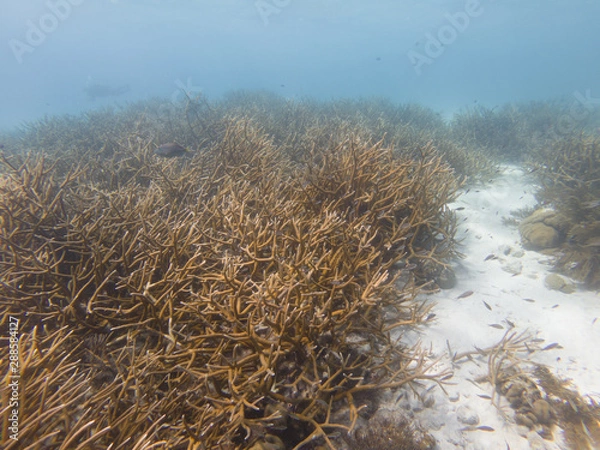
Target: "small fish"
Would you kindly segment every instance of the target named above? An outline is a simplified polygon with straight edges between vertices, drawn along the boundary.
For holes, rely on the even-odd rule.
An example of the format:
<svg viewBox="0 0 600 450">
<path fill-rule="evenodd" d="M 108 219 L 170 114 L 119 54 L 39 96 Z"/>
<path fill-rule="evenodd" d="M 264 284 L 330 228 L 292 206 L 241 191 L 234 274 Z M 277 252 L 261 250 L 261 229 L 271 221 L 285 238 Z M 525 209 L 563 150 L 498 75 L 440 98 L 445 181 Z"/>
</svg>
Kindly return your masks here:
<svg viewBox="0 0 600 450">
<path fill-rule="evenodd" d="M 598 318 L 596 317 L 595 317 L 592 322 L 592 325 L 594 325 Z"/>
<path fill-rule="evenodd" d="M 550 350 L 556 348 L 560 347 L 561 348 L 558 343 L 555 342 L 548 345 L 543 348 L 542 347 L 542 351 Z"/>
<path fill-rule="evenodd" d="M 591 441 L 595 441 L 595 439 L 590 432 L 590 431 L 586 425 L 585 425 L 584 421 L 581 421 L 581 424 L 583 429 L 585 433 L 589 439 Z"/>
<path fill-rule="evenodd" d="M 436 317 L 436 314 L 434 313 L 430 313 L 430 315 L 429 313 L 425 319 L 425 321 L 427 321 L 431 320 Z"/>
<path fill-rule="evenodd" d="M 554 309 L 560 306 L 559 304 L 556 304 L 552 306 L 551 309 Z"/>
<path fill-rule="evenodd" d="M 449 353 L 449 357 L 450 356 L 452 361 L 455 361 L 457 354 L 457 352 L 452 352 L 452 350 L 451 348 L 448 340 L 446 340 L 447 345 Z"/>
<path fill-rule="evenodd" d="M 497 329 L 503 329 L 505 328 L 501 325 L 496 323 L 492 324 L 489 324 L 489 326 Z"/>
<path fill-rule="evenodd" d="M 582 206 L 587 209 L 593 209 L 598 207 L 599 205 L 600 207 L 600 200 L 593 200 L 595 201 L 590 201 L 584 202 L 583 201 Z"/>
<path fill-rule="evenodd" d="M 530 298 L 525 298 L 522 300 L 532 303 L 536 302 L 535 301 L 535 300 Z"/>
<path fill-rule="evenodd" d="M 470 296 L 475 292 L 471 290 L 467 290 L 458 296 L 457 299 L 462 299 Z"/>
<path fill-rule="evenodd" d="M 483 301 L 483 303 L 488 310 L 492 311 L 492 308 L 487 302 Z"/>
<path fill-rule="evenodd" d="M 587 240 L 585 245 L 582 246 L 587 248 L 592 247 L 600 247 L 600 237 L 595 237 Z"/>
<path fill-rule="evenodd" d="M 486 352 L 480 348 L 476 346 L 474 346 L 474 347 L 478 353 L 484 356 L 486 356 Z"/>
<path fill-rule="evenodd" d="M 495 429 L 489 426 L 484 426 L 472 427 L 474 426 L 468 426 L 460 429 L 460 431 L 475 431 L 479 430 L 480 431 L 493 432 L 496 430 Z"/>
<path fill-rule="evenodd" d="M 168 158 L 175 157 L 179 157 L 189 153 L 184 147 L 176 143 L 168 143 L 160 145 L 155 151 L 155 155 Z"/>
<path fill-rule="evenodd" d="M 494 254 L 489 254 L 484 260 L 484 261 L 493 260 L 497 259 L 498 257 Z"/>
<path fill-rule="evenodd" d="M 505 319 L 505 321 L 509 326 L 511 328 L 515 328 L 515 324 L 511 321 L 507 319 Z"/>
<path fill-rule="evenodd" d="M 465 207 L 461 207 L 463 206 L 455 208 L 455 211 L 461 211 L 465 209 Z"/>
<path fill-rule="evenodd" d="M 483 394 L 477 394 L 479 397 L 484 399 L 491 400 L 492 398 L 491 396 Z"/>
</svg>

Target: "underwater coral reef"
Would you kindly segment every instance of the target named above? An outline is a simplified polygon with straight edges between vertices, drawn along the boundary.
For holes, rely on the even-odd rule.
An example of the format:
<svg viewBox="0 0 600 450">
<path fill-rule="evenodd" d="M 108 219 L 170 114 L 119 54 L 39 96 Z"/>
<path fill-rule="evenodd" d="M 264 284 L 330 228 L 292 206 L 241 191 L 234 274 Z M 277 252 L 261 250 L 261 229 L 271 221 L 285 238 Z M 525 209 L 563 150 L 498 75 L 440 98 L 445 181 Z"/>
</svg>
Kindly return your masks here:
<svg viewBox="0 0 600 450">
<path fill-rule="evenodd" d="M 384 101 L 291 102 L 276 96 L 239 91 L 214 104 L 201 97 L 176 105 L 156 99 L 118 111 L 102 110 L 75 117 L 51 117 L 24 127 L 18 140 L 11 137 L 0 158 L 0 316 L 5 327 L 10 317 L 19 318 L 19 441 L 9 440 L 9 407 L 2 406 L 3 448 L 67 448 L 272 449 L 435 448 L 435 439 L 409 418 L 380 409 L 380 393 L 408 387 L 418 395 L 424 381 L 442 386 L 453 373 L 437 366 L 426 349 L 404 341 L 402 335 L 435 315 L 419 295 L 457 283 L 449 262 L 460 256 L 455 212 L 448 207 L 464 183 L 483 182 L 495 175 L 503 151 L 507 159 L 536 159 L 540 135 L 521 146 L 530 131 L 546 126 L 547 107 L 536 116 L 526 106 L 464 113 L 449 125 L 431 110 L 414 105 L 397 106 Z M 540 197 L 571 219 L 564 231 L 564 254 L 575 250 L 588 256 L 577 265 L 590 286 L 597 286 L 597 140 L 584 138 L 552 144 L 535 171 L 542 181 Z M 506 397 L 515 374 L 505 369 L 499 351 L 528 349 L 526 341 L 511 338 L 483 352 L 494 371 L 485 380 Z M 520 415 L 548 428 L 560 421 L 560 405 L 540 393 L 520 404 Z M 553 407 L 552 417 L 539 410 L 542 400 Z M 589 423 L 597 412 L 594 404 L 584 403 L 589 413 Z M 1 347 L 0 359 L 9 360 L 9 346 Z M 453 362 L 470 355 L 454 354 Z M 5 383 L 12 375 L 3 367 Z M 573 266 L 573 258 L 558 265 Z"/>
<path fill-rule="evenodd" d="M 533 166 L 536 170 L 535 174 L 541 185 L 538 195 L 540 201 L 553 207 L 559 218 L 555 226 L 559 240 L 555 246 L 556 269 L 584 283 L 591 288 L 597 289 L 600 284 L 600 140 L 597 136 L 584 134 L 579 136 L 561 140 L 533 155 Z"/>
<path fill-rule="evenodd" d="M 421 159 L 402 157 L 383 144 L 341 130 L 331 139 L 291 158 L 251 118 L 229 116 L 211 124 L 215 139 L 187 146 L 195 151 L 189 159 L 165 159 L 153 154 L 157 144 L 139 133 L 113 134 L 110 143 L 98 148 L 95 137 L 61 135 L 67 124 L 53 125 L 53 143 L 38 132 L 38 143 L 48 142 L 46 148 L 2 156 L 0 211 L 1 315 L 20 318 L 20 362 L 22 401 L 19 442 L 5 441 L 6 449 L 24 445 L 34 448 L 141 448 L 243 448 L 280 439 L 287 448 L 308 448 L 318 442 L 335 449 L 334 435 L 352 430 L 363 408 L 360 397 L 365 392 L 398 387 L 424 379 L 436 380 L 447 373 L 432 373 L 424 351 L 390 341 L 390 330 L 421 322 L 429 309 L 415 299 L 420 286 L 431 281 L 423 274 L 425 265 L 442 267 L 454 253 L 454 216 L 444 207 L 459 185 L 449 166 L 431 149 L 425 148 Z M 301 139 L 309 146 L 314 127 Z M 95 120 L 101 137 L 103 124 Z"/>
</svg>

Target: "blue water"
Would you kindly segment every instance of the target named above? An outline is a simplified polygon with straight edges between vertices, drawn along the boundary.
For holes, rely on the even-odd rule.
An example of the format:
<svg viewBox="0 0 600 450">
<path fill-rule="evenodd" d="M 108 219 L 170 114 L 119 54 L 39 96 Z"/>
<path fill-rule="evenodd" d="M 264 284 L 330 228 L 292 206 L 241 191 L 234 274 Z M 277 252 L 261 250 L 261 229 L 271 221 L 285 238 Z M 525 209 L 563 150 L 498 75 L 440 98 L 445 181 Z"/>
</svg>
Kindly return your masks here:
<svg viewBox="0 0 600 450">
<path fill-rule="evenodd" d="M 396 102 L 416 102 L 447 114 L 474 103 L 491 107 L 505 102 L 558 98 L 575 98 L 575 94 L 589 92 L 588 99 L 600 98 L 600 34 L 598 30 L 599 0 L 462 0 L 458 1 L 404 0 L 170 0 L 0 0 L 0 131 L 51 114 L 75 113 L 111 104 L 119 105 L 156 96 L 177 97 L 183 87 L 192 93 L 202 92 L 213 100 L 234 89 L 267 89 L 290 98 L 316 97 L 323 100 L 342 97 L 384 96 Z M 110 89 L 92 100 L 85 90 L 93 85 Z M 125 93 L 117 89 L 122 86 L 130 86 Z"/>
</svg>

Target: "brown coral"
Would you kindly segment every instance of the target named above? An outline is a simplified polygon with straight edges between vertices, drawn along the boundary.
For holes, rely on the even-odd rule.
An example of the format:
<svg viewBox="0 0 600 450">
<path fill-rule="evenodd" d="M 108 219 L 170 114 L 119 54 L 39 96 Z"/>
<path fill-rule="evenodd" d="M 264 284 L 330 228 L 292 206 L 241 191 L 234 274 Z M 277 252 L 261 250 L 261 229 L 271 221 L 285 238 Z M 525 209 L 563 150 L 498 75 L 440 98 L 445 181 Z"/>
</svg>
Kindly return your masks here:
<svg viewBox="0 0 600 450">
<path fill-rule="evenodd" d="M 400 260 L 411 260 L 417 281 L 420 263 L 442 264 L 454 252 L 454 220 L 443 207 L 456 189 L 450 169 L 432 154 L 421 160 L 397 159 L 389 148 L 349 136 L 329 148 L 317 148 L 292 162 L 249 120 L 231 117 L 210 148 L 186 161 L 163 161 L 152 155 L 150 142 L 123 136 L 116 141 L 114 152 L 99 158 L 88 152 L 4 157 L 0 204 L 0 313 L 20 318 L 22 394 L 19 446 L 50 448 L 162 447 L 169 448 L 241 448 L 283 438 L 288 448 L 299 448 L 316 440 L 334 449 L 329 434 L 353 429 L 361 406 L 357 400 L 363 392 L 402 386 L 420 379 L 438 380 L 421 351 L 392 344 L 388 331 L 399 326 L 419 323 L 428 310 L 415 300 L 418 289 L 408 276 L 400 286 L 391 265 Z M 349 412 L 342 418 L 331 413 L 343 407 Z M 4 441 L 5 448 L 16 448 L 17 443 Z M 7 346 L 0 353 L 5 361 Z"/>
<path fill-rule="evenodd" d="M 584 283 L 591 288 L 597 288 L 600 283 L 600 138 L 582 135 L 578 137 L 560 140 L 537 156 L 539 163 L 536 174 L 542 185 L 538 196 L 540 200 L 552 205 L 561 216 L 569 218 L 564 231 L 566 241 L 557 254 L 557 269 Z"/>
<path fill-rule="evenodd" d="M 417 425 L 399 412 L 383 411 L 379 411 L 376 415 L 369 420 L 367 425 L 359 427 L 349 436 L 346 439 L 351 450 L 431 450 L 435 448 L 436 442 L 434 438 Z"/>
</svg>

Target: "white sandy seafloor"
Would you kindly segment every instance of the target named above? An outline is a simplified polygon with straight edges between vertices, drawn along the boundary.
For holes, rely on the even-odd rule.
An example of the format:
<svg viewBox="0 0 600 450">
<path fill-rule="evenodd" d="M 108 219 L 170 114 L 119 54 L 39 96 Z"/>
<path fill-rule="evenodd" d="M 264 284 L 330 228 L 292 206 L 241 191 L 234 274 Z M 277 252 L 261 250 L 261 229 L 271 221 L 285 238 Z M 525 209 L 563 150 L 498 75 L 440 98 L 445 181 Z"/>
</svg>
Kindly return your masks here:
<svg viewBox="0 0 600 450">
<path fill-rule="evenodd" d="M 460 251 L 466 256 L 452 264 L 458 279 L 456 287 L 426 296 L 435 305 L 432 311 L 436 317 L 407 337 L 431 349 L 432 359 L 439 358 L 438 371 L 452 367 L 454 374 L 446 387 L 447 395 L 438 386 L 430 391 L 429 408 L 411 395 L 400 400 L 394 399 L 386 408 L 404 408 L 430 433 L 437 439 L 439 449 L 495 450 L 566 449 L 560 430 L 554 427 L 554 440 L 545 440 L 535 432 L 514 423 L 514 414 L 505 397 L 496 397 L 504 414 L 487 399 L 478 395 L 494 395 L 494 390 L 490 383 L 476 383 L 472 381 L 487 374 L 487 357 L 474 355 L 474 361 L 463 359 L 461 364 L 453 364 L 449 356 L 448 343 L 453 352 L 463 352 L 497 345 L 509 328 L 506 318 L 515 325 L 512 331 L 519 333 L 527 331 L 534 337 L 546 340 L 537 344 L 539 349 L 556 342 L 560 345 L 548 350 L 533 352 L 529 357 L 533 362 L 546 365 L 555 376 L 570 380 L 581 395 L 600 396 L 600 318 L 600 294 L 595 291 L 585 290 L 579 285 L 576 292 L 569 294 L 545 288 L 544 278 L 553 271 L 549 256 L 522 248 L 518 228 L 503 223 L 502 217 L 511 217 L 511 211 L 536 205 L 534 181 L 521 168 L 503 167 L 499 176 L 487 186 L 471 188 L 450 205 L 452 209 L 465 208 L 456 212 L 460 223 L 456 239 L 463 239 Z M 464 430 L 468 426 L 457 419 L 457 412 L 479 418 L 478 426 L 492 427 L 494 431 Z M 463 292 L 471 290 L 473 294 L 464 298 L 458 298 Z M 505 329 L 492 328 L 490 324 L 501 324 Z M 485 259 L 490 254 L 497 255 L 497 259 Z M 536 300 L 527 303 L 524 298 Z M 484 301 L 493 309 L 488 310 Z"/>
</svg>

